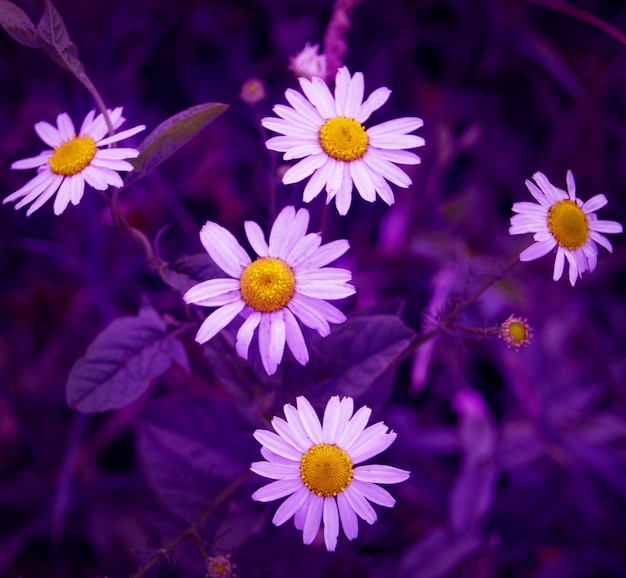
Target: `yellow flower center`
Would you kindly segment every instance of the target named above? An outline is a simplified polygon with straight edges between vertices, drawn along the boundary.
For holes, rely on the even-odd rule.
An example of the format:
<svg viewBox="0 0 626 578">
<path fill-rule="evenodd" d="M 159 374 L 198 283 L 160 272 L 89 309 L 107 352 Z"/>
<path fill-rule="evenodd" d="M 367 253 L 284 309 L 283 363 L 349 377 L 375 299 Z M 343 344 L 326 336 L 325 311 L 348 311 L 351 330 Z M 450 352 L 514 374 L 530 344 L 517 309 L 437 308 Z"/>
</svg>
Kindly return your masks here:
<svg viewBox="0 0 626 578">
<path fill-rule="evenodd" d="M 327 120 L 321 128 L 318 135 L 318 139 L 322 148 L 327 155 L 337 160 L 348 162 L 359 159 L 364 155 L 368 148 L 369 140 L 364 127 L 357 120 L 341 116 L 333 118 Z"/>
<path fill-rule="evenodd" d="M 319 444 L 312 447 L 302 456 L 300 464 L 300 475 L 303 483 L 311 492 L 319 496 L 328 497 L 335 496 L 346 489 L 353 477 L 353 465 L 347 453 L 333 444 Z"/>
<path fill-rule="evenodd" d="M 589 227 L 587 217 L 579 206 L 573 200 L 564 200 L 556 203 L 549 209 L 548 216 L 548 228 L 560 246 L 570 250 L 574 250 L 583 246 L 587 240 L 589 231 Z"/>
<path fill-rule="evenodd" d="M 48 160 L 49 166 L 53 173 L 69 177 L 79 173 L 89 165 L 97 152 L 97 148 L 94 139 L 89 136 L 78 136 L 74 135 L 72 139 L 55 148 L 54 154 Z"/>
<path fill-rule="evenodd" d="M 246 305 L 259 312 L 266 313 L 277 311 L 285 307 L 295 293 L 295 277 L 291 268 L 282 260 L 271 257 L 262 257 L 248 265 L 244 270 L 240 279 L 240 288 L 242 297 Z"/>
<path fill-rule="evenodd" d="M 508 326 L 507 330 L 510 338 L 516 345 L 527 339 L 527 332 L 526 327 L 523 323 L 516 321 L 512 321 Z"/>
</svg>

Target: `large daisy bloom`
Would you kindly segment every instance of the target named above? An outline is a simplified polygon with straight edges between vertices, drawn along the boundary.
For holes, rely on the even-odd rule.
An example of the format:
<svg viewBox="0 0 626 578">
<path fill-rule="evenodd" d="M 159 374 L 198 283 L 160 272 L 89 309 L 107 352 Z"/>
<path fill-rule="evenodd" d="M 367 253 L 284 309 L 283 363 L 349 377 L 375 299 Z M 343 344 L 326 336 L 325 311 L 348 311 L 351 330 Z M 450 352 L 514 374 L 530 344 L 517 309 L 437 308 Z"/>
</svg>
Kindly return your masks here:
<svg viewBox="0 0 626 578">
<path fill-rule="evenodd" d="M 297 318 L 306 326 L 316 330 L 323 338 L 330 333 L 330 323 L 343 323 L 346 319 L 344 314 L 325 300 L 341 299 L 356 293 L 351 283 L 351 272 L 345 269 L 324 267 L 349 249 L 347 240 L 337 240 L 321 246 L 321 236 L 317 233 L 306 234 L 309 221 L 309 211 L 288 206 L 278 216 L 273 225 L 267 242 L 259 225 L 251 220 L 244 223 L 248 241 L 259 257 L 253 262 L 231 233 L 216 223 L 208 221 L 200 232 L 201 242 L 215 263 L 231 277 L 207 280 L 192 287 L 183 297 L 187 303 L 219 308 L 208 316 L 197 333 L 196 342 L 203 343 L 209 340 L 241 313 L 246 317 L 237 334 L 236 349 L 240 356 L 247 360 L 250 343 L 257 328 L 261 360 L 268 375 L 273 375 L 282 359 L 286 344 L 300 364 L 305 365 L 310 358 Z"/>
<path fill-rule="evenodd" d="M 273 110 L 280 118 L 268 117 L 261 120 L 263 126 L 284 136 L 271 137 L 265 144 L 271 150 L 283 152 L 285 160 L 303 159 L 286 171 L 282 183 L 292 184 L 311 176 L 303 192 L 303 202 L 310 202 L 325 186 L 328 204 L 334 197 L 338 212 L 344 216 L 349 210 L 354 185 L 363 199 L 373 203 L 377 194 L 389 205 L 394 203 L 394 195 L 388 182 L 407 188 L 411 183 L 409 176 L 395 164 L 418 164 L 421 158 L 405 149 L 423 146 L 425 139 L 409 133 L 424 125 L 421 118 L 407 117 L 385 122 L 366 129 L 363 125 L 370 115 L 387 101 L 391 92 L 387 87 L 378 88 L 363 103 L 364 89 L 363 73 L 358 72 L 351 76 L 347 68 L 343 67 L 337 71 L 334 98 L 323 78 L 298 78 L 304 95 L 292 89 L 286 91 L 285 96 L 291 107 L 277 104 Z"/>
<path fill-rule="evenodd" d="M 601 245 L 612 253 L 612 245 L 602 233 L 622 233 L 622 225 L 614 221 L 598 220 L 595 211 L 606 205 L 608 201 L 603 194 L 595 195 L 585 203 L 576 197 L 576 188 L 572 171 L 566 171 L 567 192 L 552 185 L 546 176 L 539 171 L 533 175 L 534 182 L 526 180 L 525 184 L 537 203 L 525 202 L 514 203 L 512 209 L 516 214 L 511 219 L 510 234 L 534 233 L 535 242 L 520 254 L 520 261 L 527 261 L 538 259 L 556 248 L 556 255 L 553 276 L 554 281 L 559 280 L 563 272 L 566 258 L 569 264 L 569 281 L 573 287 L 584 271 L 592 271 L 596 268 L 598 251 L 596 243 Z"/>
<path fill-rule="evenodd" d="M 347 538 L 352 541 L 358 534 L 358 517 L 373 525 L 378 516 L 369 502 L 390 508 L 396 503 L 391 494 L 376 484 L 393 484 L 407 480 L 410 472 L 386 465 L 358 465 L 388 448 L 397 436 L 382 421 L 365 428 L 372 410 L 364 405 L 353 415 L 354 405 L 353 398 L 333 396 L 327 403 L 321 425 L 315 410 L 303 396 L 297 398 L 297 409 L 288 403 L 284 407 L 285 419 L 274 417 L 271 423 L 276 433 L 265 430 L 255 430 L 254 437 L 262 445 L 261 453 L 267 461 L 256 462 L 251 465 L 251 470 L 259 475 L 276 480 L 261 488 L 252 495 L 253 500 L 266 502 L 288 497 L 278 508 L 272 522 L 279 527 L 293 516 L 296 528 L 302 531 L 304 544 L 310 544 L 316 536 L 323 518 L 325 543 L 328 551 L 333 551 L 336 547 L 340 523 Z"/>
<path fill-rule="evenodd" d="M 135 148 L 101 148 L 129 137 L 145 129 L 142 125 L 108 136 L 108 129 L 102 113 L 96 116 L 93 109 L 86 116 L 77 135 L 73 122 L 67 113 L 62 113 L 57 116 L 56 127 L 44 121 L 35 124 L 34 129 L 43 142 L 51 148 L 41 152 L 38 156 L 17 161 L 12 164 L 11 169 L 38 169 L 38 175 L 21 188 L 4 199 L 3 204 L 21 199 L 15 206 L 16 210 L 32 202 L 27 212 L 28 216 L 39 208 L 56 193 L 54 204 L 54 213 L 58 215 L 62 213 L 71 201 L 73 205 L 77 205 L 83 196 L 85 183 L 98 190 L 106 190 L 110 185 L 120 187 L 124 184 L 117 171 L 131 171 L 134 167 L 124 159 L 137 157 L 139 153 Z M 123 124 L 122 107 L 108 111 L 113 126 L 116 130 Z"/>
</svg>

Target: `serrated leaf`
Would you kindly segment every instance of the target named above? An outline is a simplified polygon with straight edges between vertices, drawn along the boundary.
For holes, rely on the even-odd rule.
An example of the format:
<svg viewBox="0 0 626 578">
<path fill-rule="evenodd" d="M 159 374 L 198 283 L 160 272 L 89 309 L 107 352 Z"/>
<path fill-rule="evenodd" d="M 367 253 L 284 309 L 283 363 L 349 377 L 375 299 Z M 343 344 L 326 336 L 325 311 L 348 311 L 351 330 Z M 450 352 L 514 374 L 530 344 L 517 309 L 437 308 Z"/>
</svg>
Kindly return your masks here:
<svg viewBox="0 0 626 578">
<path fill-rule="evenodd" d="M 34 24 L 26 13 L 13 3 L 6 0 L 0 0 L 0 24 L 11 37 L 18 42 L 24 45 L 35 48 L 39 47 L 36 29 Z"/>
<path fill-rule="evenodd" d="M 303 327 L 311 361 L 305 366 L 301 366 L 287 350 L 275 376 L 268 377 L 262 368 L 256 336 L 250 348 L 248 362 L 239 358 L 235 351 L 233 337 L 229 338 L 229 330 L 223 332 L 204 346 L 204 350 L 217 380 L 236 396 L 243 399 L 256 397 L 258 389 L 276 389 L 276 409 L 288 402 L 292 403 L 296 397 L 304 393 L 312 403 L 325 404 L 331 395 L 361 396 L 359 400 L 372 406 L 378 405 L 388 393 L 388 385 L 394 380 L 391 371 L 396 369 L 395 361 L 406 348 L 415 334 L 396 315 L 358 315 L 348 319 L 345 323 L 333 327 L 330 335 L 326 339 Z M 376 383 L 376 391 L 363 397 Z"/>
<path fill-rule="evenodd" d="M 184 256 L 176 261 L 161 268 L 160 273 L 162 280 L 170 286 L 178 290 L 183 293 L 195 285 L 205 280 L 227 276 L 213 261 L 207 253 L 200 253 L 192 255 Z"/>
<path fill-rule="evenodd" d="M 80 411 L 89 413 L 118 409 L 136 400 L 148 389 L 152 380 L 165 372 L 170 367 L 173 358 L 186 364 L 186 356 L 181 356 L 181 345 L 177 339 L 167 334 L 165 323 L 154 310 L 142 309 L 138 316 L 123 317 L 112 322 L 90 345 L 84 357 L 78 360 L 71 369 L 66 389 L 67 401 L 70 406 Z"/>
<path fill-rule="evenodd" d="M 310 363 L 303 367 L 294 362 L 285 367 L 283 378 L 285 386 L 282 391 L 292 398 L 304 391 L 310 396 L 324 402 L 332 395 L 360 396 L 381 379 L 395 364 L 396 360 L 409 344 L 414 336 L 414 332 L 396 315 L 359 315 L 349 318 L 345 323 L 335 326 L 328 337 L 317 339 L 310 344 Z"/>
<path fill-rule="evenodd" d="M 227 109 L 227 105 L 219 103 L 206 103 L 191 107 L 167 119 L 151 132 L 139 146 L 140 155 L 130 161 L 134 165 L 134 170 L 126 179 L 126 185 L 151 171 L 176 152 L 210 123 Z"/>
<path fill-rule="evenodd" d="M 172 513 L 187 521 L 195 519 L 213 498 L 239 476 L 248 471 L 251 463 L 260 458 L 258 446 L 252 437 L 253 432 L 259 425 L 254 418 L 243 417 L 234 406 L 210 393 L 204 393 L 193 397 L 188 394 L 175 394 L 151 400 L 143 411 L 137 426 L 137 448 L 148 483 L 162 504 Z M 245 504 L 254 505 L 247 490 Z"/>
<path fill-rule="evenodd" d="M 39 46 L 56 62 L 61 66 L 73 73 L 82 81 L 84 77 L 84 68 L 78 57 L 77 48 L 71 40 L 63 19 L 50 0 L 46 0 L 44 12 L 37 26 L 37 31 L 39 42 Z"/>
</svg>

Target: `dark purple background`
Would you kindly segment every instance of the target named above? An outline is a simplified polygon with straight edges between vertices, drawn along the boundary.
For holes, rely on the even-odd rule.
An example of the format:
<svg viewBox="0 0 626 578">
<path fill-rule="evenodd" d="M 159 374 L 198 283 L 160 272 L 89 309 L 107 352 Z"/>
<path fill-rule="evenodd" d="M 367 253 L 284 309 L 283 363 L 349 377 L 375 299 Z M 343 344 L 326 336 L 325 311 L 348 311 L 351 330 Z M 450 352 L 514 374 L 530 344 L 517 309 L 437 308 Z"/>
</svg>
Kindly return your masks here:
<svg viewBox="0 0 626 578">
<path fill-rule="evenodd" d="M 231 553 L 240 577 L 358 576 L 599 578 L 626 576 L 626 359 L 626 242 L 615 234 L 613 256 L 600 248 L 598 269 L 572 286 L 551 280 L 553 257 L 519 265 L 458 321 L 472 327 L 496 326 L 512 312 L 528 317 L 536 335 L 530 347 L 516 354 L 497 339 L 474 340 L 454 331 L 436 341 L 424 386 L 412 382 L 412 363 L 401 364 L 395 381 L 381 380 L 359 398 L 398 433 L 398 441 L 376 461 L 411 470 L 411 480 L 389 489 L 399 502 L 394 510 L 377 509 L 379 522 L 350 544 L 341 536 L 336 554 L 304 545 L 291 523 L 277 529 L 269 523 L 277 504 L 253 504 L 247 496 L 264 481 L 254 475 L 202 531 L 209 553 Z M 330 209 L 324 237 L 350 239 L 351 249 L 342 265 L 352 268 L 358 295 L 344 306 L 352 314 L 377 305 L 394 312 L 401 298 L 403 321 L 418 333 L 426 327 L 424 314 L 436 286 L 453 298 L 469 293 L 532 242 L 530 236 L 508 236 L 512 202 L 532 200 L 523 183 L 538 169 L 563 188 L 567 169 L 573 170 L 582 200 L 603 192 L 610 201 L 598 217 L 626 223 L 626 47 L 588 24 L 520 0 L 364 0 L 354 9 L 345 62 L 352 71 L 364 71 L 367 94 L 383 84 L 394 91 L 387 105 L 372 117 L 370 124 L 401 116 L 423 117 L 423 165 L 407 168 L 414 185 L 397 193 L 393 208 L 356 199 L 347 218 Z M 67 408 L 64 389 L 70 369 L 96 335 L 118 316 L 135 314 L 144 294 L 160 312 L 184 319 L 181 297 L 149 271 L 133 240 L 112 226 L 108 208 L 96 192 L 88 190 L 80 205 L 55 218 L 50 202 L 30 217 L 5 205 L 0 213 L 0 576 L 49 577 L 127 576 L 188 524 L 213 494 L 213 471 L 229 463 L 236 472 L 260 456 L 250 433 L 263 424 L 257 407 L 241 407 L 188 333 L 185 338 L 192 365 L 191 378 L 175 366 L 141 400 L 119 412 L 86 416 Z M 331 1 L 172 0 L 87 2 L 58 0 L 58 6 L 87 71 L 110 107 L 123 105 L 128 127 L 143 123 L 151 130 L 167 117 L 200 102 L 226 102 L 231 108 L 175 156 L 122 196 L 123 214 L 152 239 L 167 224 L 159 245 L 164 260 L 201 251 L 198 230 L 207 219 L 218 221 L 241 239 L 245 218 L 270 225 L 268 190 L 270 160 L 257 122 L 297 84 L 285 66 L 306 41 L 320 42 L 332 11 Z M 19 45 L 0 31 L 0 196 L 5 197 L 35 175 L 33 171 L 10 171 L 10 163 L 43 150 L 32 124 L 67 110 L 78 125 L 93 104 L 83 87 L 42 53 Z M 188 460 L 175 465 L 159 445 L 182 431 L 224 452 L 215 459 L 189 452 Z M 197 549 L 186 543 L 150 576 L 204 576 Z M 626 31 L 626 10 L 619 1 L 579 0 L 574 4 Z M 252 76 L 266 81 L 267 99 L 253 110 L 237 98 L 242 83 Z M 280 204 L 297 203 L 303 183 L 278 190 Z M 36 22 L 44 3 L 26 0 L 18 3 Z M 320 226 L 323 200 L 311 203 L 312 228 Z"/>
</svg>

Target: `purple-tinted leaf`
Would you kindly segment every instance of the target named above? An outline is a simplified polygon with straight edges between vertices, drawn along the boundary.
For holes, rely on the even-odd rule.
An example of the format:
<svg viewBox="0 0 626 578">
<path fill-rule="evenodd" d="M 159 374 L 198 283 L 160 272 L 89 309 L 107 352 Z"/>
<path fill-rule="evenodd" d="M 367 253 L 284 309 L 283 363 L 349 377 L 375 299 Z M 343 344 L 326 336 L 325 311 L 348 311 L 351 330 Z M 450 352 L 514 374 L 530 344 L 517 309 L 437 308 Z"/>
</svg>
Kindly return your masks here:
<svg viewBox="0 0 626 578">
<path fill-rule="evenodd" d="M 402 322 L 399 317 L 392 315 L 358 315 L 348 319 L 345 323 L 333 327 L 330 335 L 325 338 L 315 337 L 309 344 L 310 358 L 309 364 L 303 368 L 295 362 L 286 364 L 281 379 L 284 385 L 282 393 L 290 400 L 305 390 L 310 400 L 318 400 L 324 404 L 331 395 L 361 396 L 374 384 L 381 385 L 381 379 L 394 377 L 387 372 L 396 369 L 396 362 L 413 338 L 414 332 Z"/>
<path fill-rule="evenodd" d="M 481 546 L 481 539 L 474 534 L 468 533 L 458 534 L 444 527 L 439 527 L 432 530 L 423 538 L 416 542 L 405 551 L 400 564 L 399 578 L 439 578 L 445 576 L 469 556 L 478 551 Z"/>
<path fill-rule="evenodd" d="M 251 462 L 261 459 L 258 445 L 252 437 L 252 432 L 262 425 L 241 415 L 233 405 L 209 393 L 201 396 L 191 396 L 187 394 L 176 394 L 152 400 L 147 404 L 139 420 L 137 431 L 138 450 L 145 475 L 154 492 L 165 507 L 173 514 L 179 516 L 187 522 L 196 518 L 218 494 L 249 469 Z M 241 507 L 254 507 L 248 487 Z M 261 484 L 251 476 L 245 481 L 249 486 L 254 480 L 256 488 Z"/>
<path fill-rule="evenodd" d="M 37 26 L 37 32 L 39 41 L 39 45 L 51 58 L 60 65 L 73 73 L 82 80 L 84 76 L 84 68 L 78 57 L 77 49 L 71 39 L 61 16 L 50 0 L 46 0 L 43 14 Z"/>
<path fill-rule="evenodd" d="M 0 24 L 13 39 L 22 44 L 34 48 L 39 47 L 36 30 L 34 25 L 27 14 L 14 4 L 7 0 L 0 0 Z"/>
<path fill-rule="evenodd" d="M 207 253 L 200 253 L 179 258 L 177 261 L 161 268 L 160 273 L 161 277 L 165 283 L 183 293 L 195 285 L 202 281 L 219 277 L 225 277 L 226 275 L 212 260 Z"/>
<path fill-rule="evenodd" d="M 135 159 L 131 160 L 135 170 L 126 178 L 126 183 L 129 184 L 152 170 L 176 152 L 204 128 L 227 109 L 227 105 L 219 103 L 206 103 L 191 107 L 167 119 L 151 132 L 139 146 L 140 155 Z"/>
<path fill-rule="evenodd" d="M 240 398 L 254 398 L 258 387 L 265 390 L 274 388 L 279 390 L 275 398 L 277 411 L 284 403 L 291 403 L 299 395 L 306 393 L 308 399 L 314 403 L 325 404 L 331 395 L 363 396 L 376 383 L 376 390 L 369 398 L 361 397 L 360 401 L 374 407 L 385 401 L 393 381 L 397 360 L 412 339 L 414 332 L 394 315 L 358 315 L 348 319 L 345 323 L 333 326 L 329 337 L 321 338 L 316 332 L 304 330 L 311 361 L 305 366 L 301 366 L 287 350 L 276 374 L 268 378 L 261 365 L 256 336 L 250 346 L 248 362 L 237 357 L 234 346 L 234 338 L 226 331 L 206 344 L 204 348 L 216 378 L 235 395 Z"/>
<path fill-rule="evenodd" d="M 493 501 L 495 484 L 497 477 L 497 471 L 493 461 L 487 461 L 480 464 L 470 464 L 463 468 L 455 483 L 451 492 L 449 504 L 450 512 L 449 516 L 452 528 L 461 533 L 479 529 L 484 517 L 491 507 Z"/>
<path fill-rule="evenodd" d="M 98 412 L 121 408 L 139 398 L 149 387 L 152 379 L 165 373 L 174 358 L 184 367 L 188 366 L 182 346 L 177 339 L 167 334 L 165 323 L 154 310 L 143 308 L 136 317 L 123 317 L 112 322 L 90 345 L 84 357 L 77 361 L 70 372 L 66 392 L 68 404 L 81 412 Z"/>
</svg>

